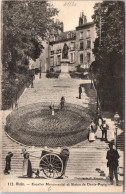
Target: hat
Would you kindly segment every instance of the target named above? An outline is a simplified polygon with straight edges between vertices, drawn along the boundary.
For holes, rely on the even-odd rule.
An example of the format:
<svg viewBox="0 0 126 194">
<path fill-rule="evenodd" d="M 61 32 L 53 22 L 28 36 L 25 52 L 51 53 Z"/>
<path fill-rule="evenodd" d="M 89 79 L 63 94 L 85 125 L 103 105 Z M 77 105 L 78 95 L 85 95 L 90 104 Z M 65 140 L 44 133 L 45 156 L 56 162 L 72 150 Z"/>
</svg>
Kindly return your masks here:
<svg viewBox="0 0 126 194">
<path fill-rule="evenodd" d="M 113 146 L 114 145 L 112 141 L 111 143 L 110 141 L 109 146 Z"/>
<path fill-rule="evenodd" d="M 28 159 L 29 157 L 29 153 L 27 152 L 26 151 L 24 158 Z"/>
<path fill-rule="evenodd" d="M 8 153 L 12 158 L 13 154 L 12 152 L 8 152 Z"/>
</svg>

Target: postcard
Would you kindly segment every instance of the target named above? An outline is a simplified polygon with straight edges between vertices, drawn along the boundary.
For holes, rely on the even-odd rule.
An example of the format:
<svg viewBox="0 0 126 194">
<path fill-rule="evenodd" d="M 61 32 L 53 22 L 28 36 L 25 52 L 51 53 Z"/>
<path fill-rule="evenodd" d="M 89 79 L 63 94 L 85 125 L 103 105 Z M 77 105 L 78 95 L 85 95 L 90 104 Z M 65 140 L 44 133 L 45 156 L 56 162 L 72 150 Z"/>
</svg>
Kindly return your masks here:
<svg viewBox="0 0 126 194">
<path fill-rule="evenodd" d="M 86 192 L 120 193 L 124 193 L 124 152 L 125 148 L 124 135 L 124 58 L 125 54 L 124 43 L 125 5 L 124 1 L 44 1 L 39 0 L 27 1 L 17 1 L 5 0 L 1 2 L 1 65 L 1 101 L 0 122 L 1 126 L 0 143 L 1 148 L 0 177 L 0 192 L 77 192 L 88 193 Z"/>
</svg>

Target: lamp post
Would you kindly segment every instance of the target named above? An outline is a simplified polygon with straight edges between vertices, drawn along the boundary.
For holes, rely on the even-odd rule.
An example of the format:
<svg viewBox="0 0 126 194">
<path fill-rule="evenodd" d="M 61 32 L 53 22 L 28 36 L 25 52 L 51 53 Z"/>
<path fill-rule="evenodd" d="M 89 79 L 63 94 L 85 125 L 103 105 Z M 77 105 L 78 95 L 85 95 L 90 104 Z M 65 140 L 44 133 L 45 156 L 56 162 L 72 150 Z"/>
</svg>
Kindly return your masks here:
<svg viewBox="0 0 126 194">
<path fill-rule="evenodd" d="M 99 102 L 98 89 L 98 83 L 96 79 L 96 77 L 94 80 L 94 84 L 96 92 L 96 113 L 99 113 Z"/>
<path fill-rule="evenodd" d="M 41 64 L 42 60 L 40 58 L 40 74 L 39 78 L 41 79 Z"/>
<path fill-rule="evenodd" d="M 117 131 L 120 118 L 119 114 L 118 113 L 117 111 L 114 116 L 114 120 L 116 133 L 116 140 L 115 138 L 116 142 L 115 145 L 116 147 L 116 151 L 117 149 Z"/>
<path fill-rule="evenodd" d="M 93 85 L 92 80 L 93 82 L 92 77 L 92 68 L 90 68 L 90 70 L 91 82 L 90 89 L 94 88 L 93 87 Z"/>
</svg>

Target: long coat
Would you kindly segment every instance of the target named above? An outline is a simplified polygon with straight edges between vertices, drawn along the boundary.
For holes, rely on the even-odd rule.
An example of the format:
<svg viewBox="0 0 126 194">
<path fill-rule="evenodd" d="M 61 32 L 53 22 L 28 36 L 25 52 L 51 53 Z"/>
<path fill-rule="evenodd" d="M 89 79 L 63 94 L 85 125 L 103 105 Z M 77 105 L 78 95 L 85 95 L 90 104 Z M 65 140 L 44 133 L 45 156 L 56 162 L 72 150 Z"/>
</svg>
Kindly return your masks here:
<svg viewBox="0 0 126 194">
<path fill-rule="evenodd" d="M 106 159 L 108 160 L 107 166 L 111 168 L 112 167 L 117 167 L 118 165 L 118 160 L 120 156 L 119 155 L 117 150 L 112 149 L 111 151 L 110 149 L 107 153 Z"/>
<path fill-rule="evenodd" d="M 9 155 L 6 156 L 6 160 L 5 173 L 7 173 L 10 169 L 11 171 L 11 156 Z"/>
</svg>

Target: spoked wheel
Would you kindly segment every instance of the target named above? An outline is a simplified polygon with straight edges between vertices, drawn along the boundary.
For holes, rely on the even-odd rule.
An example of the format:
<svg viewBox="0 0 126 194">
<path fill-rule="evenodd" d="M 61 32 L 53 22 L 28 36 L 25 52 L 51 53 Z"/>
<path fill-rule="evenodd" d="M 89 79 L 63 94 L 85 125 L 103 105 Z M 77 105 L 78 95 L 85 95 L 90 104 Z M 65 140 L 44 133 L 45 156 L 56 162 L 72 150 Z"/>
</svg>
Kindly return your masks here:
<svg viewBox="0 0 126 194">
<path fill-rule="evenodd" d="M 54 178 L 54 179 L 62 176 L 63 172 L 63 163 L 61 159 L 58 155 L 54 154 L 48 154 L 44 155 L 41 159 L 40 164 L 40 168 L 41 166 L 44 173 L 46 176 L 46 177 L 50 178 Z"/>
</svg>

